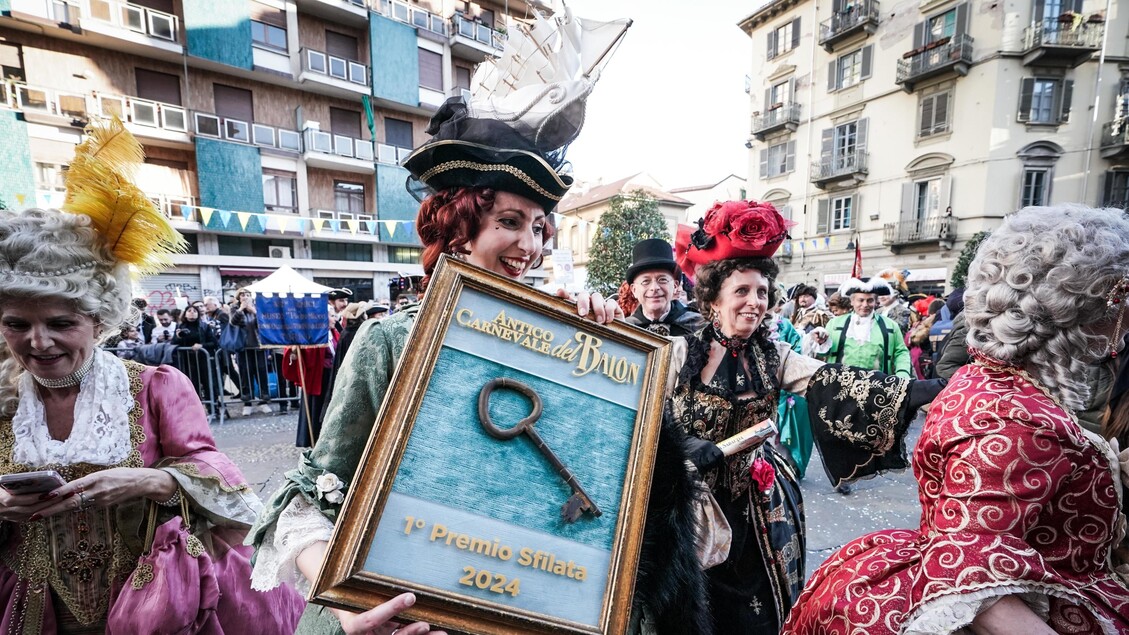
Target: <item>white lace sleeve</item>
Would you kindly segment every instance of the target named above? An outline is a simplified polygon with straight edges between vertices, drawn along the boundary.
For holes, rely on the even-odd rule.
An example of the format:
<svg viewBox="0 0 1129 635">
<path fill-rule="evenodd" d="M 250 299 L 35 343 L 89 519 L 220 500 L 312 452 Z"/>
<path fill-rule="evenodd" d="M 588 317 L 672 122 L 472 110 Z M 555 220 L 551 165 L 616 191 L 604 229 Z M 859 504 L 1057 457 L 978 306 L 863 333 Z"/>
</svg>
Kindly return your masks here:
<svg viewBox="0 0 1129 635">
<path fill-rule="evenodd" d="M 284 583 L 291 585 L 304 596 L 310 592 L 310 583 L 297 567 L 296 558 L 301 552 L 314 543 L 321 541 L 329 541 L 333 530 L 333 523 L 302 495 L 296 495 L 282 511 L 275 526 L 267 531 L 257 552 L 256 560 L 251 577 L 251 588 L 261 591 L 268 591 Z"/>
<path fill-rule="evenodd" d="M 1049 615 L 1049 600 L 1047 595 L 1027 588 L 1023 585 L 1006 585 L 998 587 L 982 589 L 966 593 L 955 593 L 939 597 L 920 606 L 903 628 L 902 635 L 964 635 L 973 633 L 970 627 L 974 618 L 1004 597 L 1010 595 L 1016 595 L 1026 603 L 1041 619 L 1046 620 Z"/>
</svg>

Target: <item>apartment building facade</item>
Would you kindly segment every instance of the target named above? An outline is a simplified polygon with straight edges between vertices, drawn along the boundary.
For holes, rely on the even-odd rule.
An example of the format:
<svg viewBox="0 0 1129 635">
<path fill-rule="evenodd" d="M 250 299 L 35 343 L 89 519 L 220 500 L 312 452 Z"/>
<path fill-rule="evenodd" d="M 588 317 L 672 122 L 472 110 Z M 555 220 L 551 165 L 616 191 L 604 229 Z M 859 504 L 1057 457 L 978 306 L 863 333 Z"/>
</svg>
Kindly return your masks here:
<svg viewBox="0 0 1129 635">
<path fill-rule="evenodd" d="M 388 299 L 400 291 L 400 280 L 422 274 L 413 222 L 419 203 L 404 189 L 408 173 L 398 163 L 425 139 L 428 119 L 447 97 L 469 89 L 474 66 L 501 50 L 508 16 L 524 17 L 531 8 L 519 0 L 493 2 L 370 0 L 0 0 L 0 133 L 10 158 L 0 169 L 0 198 L 9 208 L 55 207 L 62 203 L 64 173 L 86 122 L 117 115 L 144 145 L 147 158 L 137 180 L 188 240 L 190 253 L 176 257 L 173 270 L 139 282 L 153 306 L 171 305 L 177 297 L 231 296 L 236 289 L 267 275 L 283 262 L 324 285 L 351 287 L 359 299 Z"/>
<path fill-rule="evenodd" d="M 752 39 L 751 109 L 749 185 L 751 195 L 776 203 L 797 225 L 781 253 L 782 279 L 788 283 L 805 282 L 832 291 L 850 272 L 855 245 L 860 245 L 866 275 L 890 266 L 910 270 L 910 287 L 928 292 L 943 291 L 964 242 L 981 230 L 994 228 L 1006 214 L 1025 206 L 1069 202 L 1126 208 L 1129 194 L 1129 14 L 1098 0 L 928 0 L 896 4 L 880 0 L 774 0 L 739 24 Z"/>
</svg>

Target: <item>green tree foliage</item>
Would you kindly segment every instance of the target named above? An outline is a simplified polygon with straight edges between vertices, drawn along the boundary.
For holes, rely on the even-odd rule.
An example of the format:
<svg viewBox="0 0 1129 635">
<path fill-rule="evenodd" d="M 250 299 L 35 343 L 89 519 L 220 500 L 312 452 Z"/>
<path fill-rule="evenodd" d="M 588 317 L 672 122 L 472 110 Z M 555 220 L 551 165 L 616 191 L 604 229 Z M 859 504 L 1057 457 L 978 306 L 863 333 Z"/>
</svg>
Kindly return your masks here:
<svg viewBox="0 0 1129 635">
<path fill-rule="evenodd" d="M 990 235 L 990 231 L 981 231 L 974 235 L 964 246 L 953 271 L 951 284 L 954 289 L 966 287 L 968 269 L 975 257 L 981 243 Z"/>
<path fill-rule="evenodd" d="M 610 202 L 609 210 L 601 216 L 589 254 L 587 269 L 587 280 L 589 289 L 605 294 L 615 293 L 624 281 L 631 262 L 633 246 L 639 241 L 650 238 L 661 238 L 670 240 L 665 220 L 659 211 L 657 201 L 641 190 L 635 190 L 626 195 L 616 195 Z"/>
</svg>

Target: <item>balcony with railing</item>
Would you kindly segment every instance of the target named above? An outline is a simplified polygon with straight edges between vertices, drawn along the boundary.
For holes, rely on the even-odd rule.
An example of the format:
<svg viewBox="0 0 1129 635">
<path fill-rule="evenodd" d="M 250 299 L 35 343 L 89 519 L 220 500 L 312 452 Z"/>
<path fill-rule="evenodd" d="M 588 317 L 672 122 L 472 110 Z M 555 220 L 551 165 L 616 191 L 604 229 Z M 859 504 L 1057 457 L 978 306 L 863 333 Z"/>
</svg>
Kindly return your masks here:
<svg viewBox="0 0 1129 635">
<path fill-rule="evenodd" d="M 1129 117 L 1121 117 L 1103 125 L 1101 131 L 1101 138 L 1100 151 L 1102 158 L 1109 160 L 1120 160 L 1129 159 Z"/>
<path fill-rule="evenodd" d="M 1092 57 L 1094 53 L 1100 50 L 1105 28 L 1104 22 L 1094 22 L 1078 21 L 1070 14 L 1063 15 L 1070 20 L 1051 20 L 1033 24 L 1024 30 L 1024 65 L 1054 65 L 1076 67 Z"/>
<path fill-rule="evenodd" d="M 377 161 L 381 163 L 393 165 L 398 165 L 412 153 L 412 148 L 399 147 L 387 144 L 377 144 Z"/>
<path fill-rule="evenodd" d="M 331 90 L 331 92 L 344 93 L 340 96 L 351 96 L 369 94 L 370 79 L 367 66 L 360 61 L 347 59 L 309 48 L 301 48 L 300 52 L 302 71 L 299 77 L 299 82 L 315 82 Z"/>
<path fill-rule="evenodd" d="M 811 169 L 811 182 L 821 189 L 825 189 L 828 184 L 849 179 L 857 179 L 868 174 L 868 152 L 864 150 L 853 150 L 848 152 L 838 153 L 823 159 L 817 163 L 813 163 Z"/>
<path fill-rule="evenodd" d="M 794 132 L 797 128 L 800 121 L 801 111 L 801 105 L 796 103 L 777 104 L 761 115 L 755 116 L 752 123 L 752 134 L 759 140 L 764 140 L 765 136 L 774 132 L 786 129 Z"/>
<path fill-rule="evenodd" d="M 299 12 L 317 16 L 329 21 L 359 27 L 368 27 L 368 9 L 369 3 L 365 0 L 295 0 Z"/>
<path fill-rule="evenodd" d="M 52 124 L 67 123 L 78 126 L 83 126 L 90 116 L 87 96 L 83 94 L 57 90 L 13 80 L 0 81 L 0 102 L 7 108 L 21 112 L 28 121 L 40 121 Z"/>
<path fill-rule="evenodd" d="M 304 150 L 302 157 L 310 167 L 345 171 L 363 174 L 371 174 L 375 173 L 373 142 L 348 136 L 324 131 L 312 126 L 307 126 L 303 131 Z"/>
<path fill-rule="evenodd" d="M 907 92 L 913 92 L 914 86 L 923 80 L 947 73 L 955 73 L 960 76 L 967 75 L 972 62 L 973 38 L 964 33 L 947 38 L 943 38 L 906 53 L 898 63 L 896 82 Z"/>
<path fill-rule="evenodd" d="M 187 109 L 177 105 L 143 99 L 135 97 L 95 92 L 93 96 L 94 109 L 92 113 L 101 118 L 118 117 L 134 135 L 149 139 L 160 140 L 173 144 L 191 145 L 191 139 L 189 135 L 189 117 Z"/>
<path fill-rule="evenodd" d="M 199 136 L 256 146 L 296 154 L 302 152 L 303 143 L 300 134 L 296 131 L 264 124 L 223 117 L 215 114 L 193 111 L 195 134 Z"/>
<path fill-rule="evenodd" d="M 143 6 L 118 0 L 82 0 L 82 25 L 84 29 L 95 30 L 114 37 L 123 37 L 122 31 L 128 32 L 127 38 L 136 40 L 132 33 L 157 41 L 147 43 L 165 45 L 170 43 L 178 45 L 175 50 L 179 50 L 180 37 L 179 28 L 180 18 L 173 14 L 160 11 Z"/>
<path fill-rule="evenodd" d="M 379 9 L 377 9 L 377 0 L 372 0 L 373 10 L 398 21 L 414 26 L 422 31 L 445 37 L 448 35 L 446 19 L 419 6 L 397 0 L 379 0 Z"/>
<path fill-rule="evenodd" d="M 175 223 L 190 223 L 199 222 L 196 200 L 192 195 L 176 193 L 164 193 L 146 192 L 147 195 L 167 218 Z"/>
<path fill-rule="evenodd" d="M 496 56 L 500 54 L 503 48 L 505 39 L 504 33 L 478 21 L 471 19 L 460 13 L 456 13 L 451 17 L 450 26 L 450 43 L 453 55 L 479 63 L 490 56 Z"/>
<path fill-rule="evenodd" d="M 874 34 L 880 21 L 880 3 L 876 0 L 860 0 L 862 1 L 847 4 L 843 9 L 833 14 L 832 18 L 821 23 L 820 30 L 819 44 L 829 52 L 833 52 L 835 44 L 858 33 L 866 32 L 869 36 Z"/>
<path fill-rule="evenodd" d="M 924 218 L 912 218 L 893 223 L 886 223 L 883 228 L 883 244 L 891 249 L 895 253 L 900 252 L 902 248 L 914 245 L 937 243 L 948 246 L 950 250 L 956 239 L 956 219 L 950 215 L 945 216 L 931 216 Z"/>
</svg>

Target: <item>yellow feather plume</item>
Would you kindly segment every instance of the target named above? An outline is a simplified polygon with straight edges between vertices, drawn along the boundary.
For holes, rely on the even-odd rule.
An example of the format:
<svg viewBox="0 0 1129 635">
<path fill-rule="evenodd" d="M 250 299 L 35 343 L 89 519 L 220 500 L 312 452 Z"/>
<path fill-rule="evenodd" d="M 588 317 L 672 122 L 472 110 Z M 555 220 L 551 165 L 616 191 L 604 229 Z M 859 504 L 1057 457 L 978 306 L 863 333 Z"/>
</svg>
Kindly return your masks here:
<svg viewBox="0 0 1129 635">
<path fill-rule="evenodd" d="M 141 145 L 116 116 L 109 122 L 89 125 L 86 130 L 87 139 L 76 148 L 76 155 L 66 175 L 66 198 L 62 209 L 67 212 L 87 215 L 116 258 L 132 265 L 143 275 L 150 275 L 171 265 L 171 255 L 186 251 L 186 243 L 152 201 L 132 181 L 133 174 L 145 158 Z"/>
</svg>

